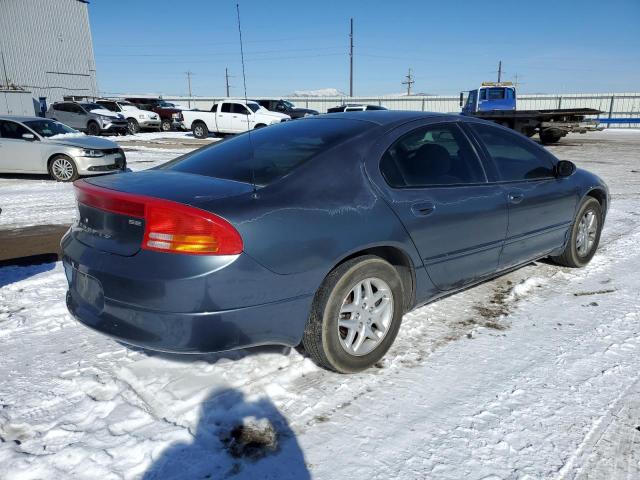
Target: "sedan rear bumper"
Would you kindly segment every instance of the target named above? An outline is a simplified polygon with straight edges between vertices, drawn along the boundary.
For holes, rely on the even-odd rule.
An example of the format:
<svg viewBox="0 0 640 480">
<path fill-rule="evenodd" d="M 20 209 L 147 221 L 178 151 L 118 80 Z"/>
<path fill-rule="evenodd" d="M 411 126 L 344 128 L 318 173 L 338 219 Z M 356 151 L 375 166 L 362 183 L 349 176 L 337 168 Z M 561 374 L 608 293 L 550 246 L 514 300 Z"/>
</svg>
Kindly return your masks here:
<svg viewBox="0 0 640 480">
<path fill-rule="evenodd" d="M 86 302 L 72 285 L 67 293 L 66 300 L 68 311 L 82 324 L 125 343 L 153 350 L 180 353 L 202 353 L 222 351 L 268 344 L 278 344 L 295 347 L 300 341 L 299 318 L 305 318 L 308 314 L 313 296 L 308 296 L 255 306 L 224 311 L 196 313 L 170 313 L 138 309 L 126 304 L 104 298 L 102 309 L 96 309 L 92 302 Z"/>
<path fill-rule="evenodd" d="M 205 353 L 268 344 L 294 346 L 300 343 L 315 291 L 302 286 L 308 282 L 296 276 L 278 275 L 263 267 L 246 254 L 219 256 L 199 256 L 168 254 L 144 250 L 133 252 L 122 233 L 119 238 L 120 244 L 74 225 L 62 240 L 63 260 L 68 286 L 66 301 L 69 312 L 83 324 L 126 343 L 154 350 L 188 353 Z"/>
</svg>

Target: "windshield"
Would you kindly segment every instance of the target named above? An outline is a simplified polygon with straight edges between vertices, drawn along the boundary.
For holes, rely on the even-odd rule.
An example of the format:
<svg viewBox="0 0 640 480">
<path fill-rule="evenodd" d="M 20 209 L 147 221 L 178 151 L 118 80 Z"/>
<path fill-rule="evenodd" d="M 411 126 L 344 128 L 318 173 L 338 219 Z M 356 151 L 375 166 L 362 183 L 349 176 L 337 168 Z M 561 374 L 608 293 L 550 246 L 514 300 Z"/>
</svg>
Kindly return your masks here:
<svg viewBox="0 0 640 480">
<path fill-rule="evenodd" d="M 158 106 L 166 108 L 175 108 L 175 105 L 171 103 L 160 100 L 161 101 L 157 101 L 157 106 Z"/>
<path fill-rule="evenodd" d="M 284 100 L 282 101 L 288 108 L 292 109 L 296 108 L 294 104 L 288 101 Z"/>
<path fill-rule="evenodd" d="M 27 126 L 43 137 L 49 138 L 55 135 L 74 133 L 79 133 L 79 132 L 61 123 L 51 120 L 44 119 L 40 120 L 31 120 L 22 122 Z"/>
<path fill-rule="evenodd" d="M 116 112 L 120 111 L 117 104 L 115 103 L 108 102 L 104 102 L 99 104 L 101 107 L 111 111 Z"/>
<path fill-rule="evenodd" d="M 255 103 L 246 103 L 247 107 L 251 109 L 254 112 L 258 111 L 261 108 L 259 104 Z"/>
<path fill-rule="evenodd" d="M 370 123 L 343 119 L 317 119 L 282 123 L 246 133 L 213 145 L 200 149 L 162 165 L 156 168 L 177 171 L 249 183 L 254 181 L 258 185 L 264 186 L 286 175 L 315 156 L 343 142 L 356 136 L 372 126 Z"/>
<path fill-rule="evenodd" d="M 94 103 L 80 103 L 79 105 L 87 111 L 90 111 L 100 109 L 105 109 L 105 107 L 101 105 Z"/>
</svg>

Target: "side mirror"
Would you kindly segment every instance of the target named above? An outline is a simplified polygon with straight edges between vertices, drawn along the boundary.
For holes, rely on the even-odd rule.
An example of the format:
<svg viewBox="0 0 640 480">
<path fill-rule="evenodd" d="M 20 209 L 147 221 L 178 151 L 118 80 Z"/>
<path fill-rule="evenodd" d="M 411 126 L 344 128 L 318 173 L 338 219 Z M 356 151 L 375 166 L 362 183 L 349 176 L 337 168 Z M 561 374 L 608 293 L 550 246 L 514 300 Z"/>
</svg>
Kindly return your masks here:
<svg viewBox="0 0 640 480">
<path fill-rule="evenodd" d="M 559 160 L 556 166 L 556 173 L 558 177 L 568 177 L 572 175 L 576 170 L 576 166 L 573 162 L 566 160 Z"/>
<path fill-rule="evenodd" d="M 26 134 L 22 134 L 21 138 L 27 141 L 35 141 L 36 139 L 36 138 L 33 134 L 29 133 L 24 133 Z"/>
<path fill-rule="evenodd" d="M 459 99 L 459 106 L 461 107 L 463 106 L 464 94 L 463 92 L 460 92 Z"/>
</svg>

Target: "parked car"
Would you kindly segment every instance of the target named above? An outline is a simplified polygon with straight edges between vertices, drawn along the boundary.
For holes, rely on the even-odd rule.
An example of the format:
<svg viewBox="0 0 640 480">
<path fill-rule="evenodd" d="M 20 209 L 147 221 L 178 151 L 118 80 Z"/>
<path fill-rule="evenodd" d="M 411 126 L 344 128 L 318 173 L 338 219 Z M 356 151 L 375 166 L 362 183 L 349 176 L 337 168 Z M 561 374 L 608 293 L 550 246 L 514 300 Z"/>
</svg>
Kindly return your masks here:
<svg viewBox="0 0 640 480">
<path fill-rule="evenodd" d="M 46 112 L 46 117 L 58 121 L 75 129 L 86 132 L 90 135 L 96 136 L 102 133 L 109 133 L 124 134 L 128 133 L 128 128 L 127 121 L 123 115 L 108 110 L 96 103 L 90 102 L 78 102 L 66 101 L 53 103 Z"/>
<path fill-rule="evenodd" d="M 111 112 L 121 113 L 127 119 L 129 133 L 134 134 L 139 132 L 143 129 L 161 130 L 161 121 L 159 115 L 153 111 L 143 110 L 128 101 L 104 99 L 95 102 Z"/>
<path fill-rule="evenodd" d="M 213 105 L 210 111 L 190 110 L 183 111 L 183 123 L 186 129 L 191 129 L 196 138 L 206 138 L 210 133 L 219 134 L 229 134 L 240 133 L 290 120 L 288 115 L 269 111 L 261 107 L 257 102 L 229 99 Z"/>
<path fill-rule="evenodd" d="M 291 119 L 295 119 L 313 115 L 319 115 L 318 111 L 310 109 L 297 107 L 292 103 L 288 101 L 280 99 L 279 100 L 267 99 L 262 99 L 258 100 L 255 100 L 259 105 L 268 110 L 285 114 L 291 117 Z"/>
<path fill-rule="evenodd" d="M 356 111 L 366 111 L 383 110 L 387 110 L 386 107 L 381 106 L 377 105 L 351 104 L 344 104 L 339 106 L 328 108 L 327 113 L 349 112 Z"/>
<path fill-rule="evenodd" d="M 64 182 L 76 180 L 80 175 L 96 175 L 126 170 L 126 159 L 123 150 L 114 142 L 110 140 L 86 135 L 56 121 L 39 117 L 0 116 L 0 172 L 5 173 L 36 174 L 49 174 L 53 179 Z"/>
<path fill-rule="evenodd" d="M 178 130 L 182 129 L 182 123 L 183 117 L 180 109 L 159 98 L 129 97 L 125 99 L 139 108 L 145 110 L 153 111 L 159 115 L 161 119 L 161 130 L 164 131 Z"/>
<path fill-rule="evenodd" d="M 472 118 L 416 112 L 380 111 L 315 116 L 263 129 L 202 148 L 150 170 L 75 182 L 80 219 L 62 239 L 63 260 L 69 285 L 67 308 L 80 322 L 124 342 L 152 349 L 181 352 L 210 352 L 271 343 L 303 347 L 319 365 L 340 372 L 357 372 L 378 362 L 394 341 L 405 312 L 546 256 L 568 267 L 584 267 L 595 254 L 609 203 L 608 187 L 599 177 L 555 156 L 529 139 L 502 126 Z"/>
</svg>

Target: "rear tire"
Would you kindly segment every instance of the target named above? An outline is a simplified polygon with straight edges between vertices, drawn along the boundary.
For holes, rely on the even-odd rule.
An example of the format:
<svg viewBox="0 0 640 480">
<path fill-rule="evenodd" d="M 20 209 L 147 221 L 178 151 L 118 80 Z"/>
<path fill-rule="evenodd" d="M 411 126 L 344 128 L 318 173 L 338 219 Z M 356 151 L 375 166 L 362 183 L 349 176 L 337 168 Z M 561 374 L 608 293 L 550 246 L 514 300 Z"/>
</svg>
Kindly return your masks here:
<svg viewBox="0 0 640 480">
<path fill-rule="evenodd" d="M 368 255 L 350 260 L 340 265 L 328 274 L 316 293 L 310 314 L 304 331 L 302 343 L 304 349 L 317 364 L 325 368 L 341 373 L 352 373 L 361 371 L 372 366 L 382 358 L 395 340 L 402 320 L 403 310 L 403 291 L 401 279 L 396 269 L 387 262 L 376 256 Z"/>
<path fill-rule="evenodd" d="M 192 126 L 192 132 L 195 138 L 202 139 L 206 139 L 209 135 L 209 133 L 208 128 L 205 123 L 201 122 L 195 122 Z"/>
<path fill-rule="evenodd" d="M 546 145 L 556 143 L 562 138 L 562 135 L 561 135 L 557 133 L 546 131 L 540 131 L 539 134 L 540 140 L 542 144 Z"/>
<path fill-rule="evenodd" d="M 553 261 L 561 265 L 574 268 L 578 268 L 586 266 L 593 257 L 599 244 L 603 223 L 603 216 L 602 207 L 596 199 L 588 196 L 583 202 L 579 208 L 570 233 L 570 237 L 564 250 L 559 256 L 551 257 Z"/>
<path fill-rule="evenodd" d="M 64 155 L 57 155 L 50 160 L 48 167 L 49 173 L 52 178 L 53 179 L 60 182 L 70 182 L 75 181 L 79 177 L 76 165 L 72 159 Z"/>
<path fill-rule="evenodd" d="M 89 135 L 96 136 L 100 135 L 100 131 L 101 131 L 100 127 L 97 123 L 92 121 L 87 126 L 87 132 Z"/>
<path fill-rule="evenodd" d="M 172 127 L 172 124 L 170 120 L 168 119 L 162 119 L 161 126 L 161 131 L 166 132 L 167 132 L 171 131 Z"/>
<path fill-rule="evenodd" d="M 136 119 L 132 118 L 127 119 L 128 132 L 131 134 L 135 134 L 139 132 L 140 132 L 140 128 L 139 124 Z"/>
</svg>

